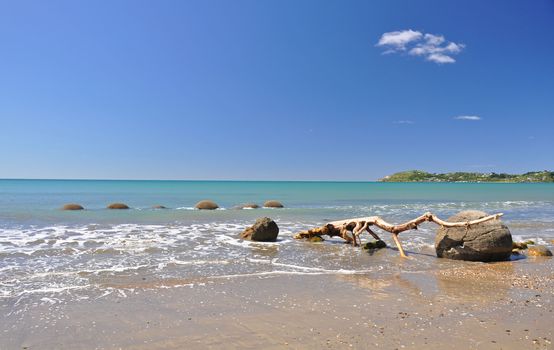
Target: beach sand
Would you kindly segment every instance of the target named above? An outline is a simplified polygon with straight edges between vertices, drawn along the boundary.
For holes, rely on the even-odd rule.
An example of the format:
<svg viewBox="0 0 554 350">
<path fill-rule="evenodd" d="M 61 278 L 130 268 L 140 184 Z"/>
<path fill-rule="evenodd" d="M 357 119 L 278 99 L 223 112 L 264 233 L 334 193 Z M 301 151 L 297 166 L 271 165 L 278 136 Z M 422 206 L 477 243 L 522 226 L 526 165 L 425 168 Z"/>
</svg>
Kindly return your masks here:
<svg viewBox="0 0 554 350">
<path fill-rule="evenodd" d="M 552 349 L 554 317 L 554 266 L 552 258 L 529 258 L 522 260 L 489 264 L 454 262 L 451 268 L 422 272 L 402 272 L 376 278 L 369 275 L 278 275 L 199 280 L 151 281 L 147 279 L 113 289 L 113 293 L 101 298 L 68 303 L 58 302 L 49 305 L 39 304 L 29 308 L 22 317 L 3 314 L 1 349 L 287 349 L 363 349 L 372 348 L 395 349 Z"/>
</svg>

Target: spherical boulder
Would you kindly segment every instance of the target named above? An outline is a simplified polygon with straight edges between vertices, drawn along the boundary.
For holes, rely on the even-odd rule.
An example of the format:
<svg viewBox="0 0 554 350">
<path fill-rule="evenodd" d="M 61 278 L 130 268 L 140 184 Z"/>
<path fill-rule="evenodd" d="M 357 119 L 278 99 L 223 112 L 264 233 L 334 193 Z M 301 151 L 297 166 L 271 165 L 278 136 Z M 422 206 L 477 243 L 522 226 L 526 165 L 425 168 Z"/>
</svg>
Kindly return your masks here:
<svg viewBox="0 0 554 350">
<path fill-rule="evenodd" d="M 437 257 L 459 260 L 480 261 L 482 262 L 508 260 L 512 252 L 512 237 L 508 227 L 499 220 L 491 220 L 468 227 L 442 227 L 438 229 L 435 239 L 435 246 Z M 481 211 L 467 210 L 469 211 L 463 211 L 447 219 L 448 222 L 465 222 L 482 218 L 488 215 Z"/>
<path fill-rule="evenodd" d="M 197 209 L 204 210 L 214 210 L 219 208 L 219 207 L 215 202 L 208 200 L 203 200 L 199 202 L 195 205 L 196 210 Z"/>
<path fill-rule="evenodd" d="M 553 256 L 552 252 L 545 246 L 541 245 L 531 245 L 533 246 L 528 246 L 527 252 L 526 252 L 528 256 Z"/>
<path fill-rule="evenodd" d="M 264 203 L 264 207 L 269 208 L 284 208 L 283 204 L 278 201 L 274 200 L 269 200 Z"/>
<path fill-rule="evenodd" d="M 279 231 L 279 229 L 276 223 L 271 219 L 267 217 L 263 217 L 256 220 L 253 226 L 247 228 L 240 234 L 240 238 L 248 240 L 265 242 L 272 241 L 276 241 Z"/>
<path fill-rule="evenodd" d="M 122 203 L 112 203 L 107 206 L 108 209 L 131 209 L 126 204 Z"/>
<path fill-rule="evenodd" d="M 85 208 L 79 204 L 71 203 L 68 204 L 66 204 L 60 209 L 65 210 L 82 210 Z"/>
</svg>

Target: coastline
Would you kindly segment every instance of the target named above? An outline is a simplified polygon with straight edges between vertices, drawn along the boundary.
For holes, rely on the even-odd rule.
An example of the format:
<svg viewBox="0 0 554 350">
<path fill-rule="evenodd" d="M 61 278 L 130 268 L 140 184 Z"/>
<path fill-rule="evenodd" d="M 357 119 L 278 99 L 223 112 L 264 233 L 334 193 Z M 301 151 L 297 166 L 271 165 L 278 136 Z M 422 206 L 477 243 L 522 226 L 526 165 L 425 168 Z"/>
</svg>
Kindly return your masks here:
<svg viewBox="0 0 554 350">
<path fill-rule="evenodd" d="M 457 348 L 549 349 L 552 342 L 553 258 L 530 258 L 501 263 L 482 264 L 436 258 L 433 242 L 437 227 L 426 223 L 400 237 L 410 259 L 400 259 L 389 234 L 380 234 L 390 248 L 369 252 L 346 245 L 337 237 L 317 244 L 293 239 L 295 233 L 335 219 L 378 215 L 394 223 L 404 222 L 430 210 L 445 219 L 457 212 L 470 209 L 502 213 L 515 241 L 532 240 L 551 249 L 554 236 L 554 184 L 438 184 L 320 183 L 138 182 L 31 181 L 2 183 L 0 207 L 0 330 L 0 348 L 54 349 L 65 348 L 79 349 L 282 348 L 312 349 L 331 348 Z M 261 243 L 240 240 L 239 233 L 261 216 L 271 216 L 281 229 L 277 242 Z M 282 209 L 230 210 L 236 203 L 257 202 L 276 197 L 286 206 Z M 201 198 L 211 198 L 228 210 L 196 211 L 192 205 Z M 77 201 L 87 209 L 79 211 L 60 211 L 60 204 Z M 106 210 L 106 204 L 118 200 L 128 203 L 131 210 Z M 152 209 L 153 204 L 167 205 L 168 210 Z"/>
<path fill-rule="evenodd" d="M 147 284 L 135 285 L 133 292 L 127 290 L 123 299 L 118 293 L 78 303 L 46 305 L 32 309 L 19 322 L 12 322 L 9 316 L 3 319 L 2 330 L 10 329 L 10 338 L 2 337 L 2 348 L 55 349 L 60 347 L 76 349 L 172 349 L 239 348 L 298 349 L 345 348 L 364 349 L 374 347 L 389 349 L 399 348 L 458 349 L 499 348 L 506 349 L 552 349 L 552 333 L 554 286 L 552 259 L 533 258 L 524 260 L 488 264 L 459 262 L 448 269 L 422 273 L 401 271 L 392 275 L 378 278 L 370 275 L 335 275 L 248 277 L 205 282 L 174 288 L 153 288 Z"/>
</svg>

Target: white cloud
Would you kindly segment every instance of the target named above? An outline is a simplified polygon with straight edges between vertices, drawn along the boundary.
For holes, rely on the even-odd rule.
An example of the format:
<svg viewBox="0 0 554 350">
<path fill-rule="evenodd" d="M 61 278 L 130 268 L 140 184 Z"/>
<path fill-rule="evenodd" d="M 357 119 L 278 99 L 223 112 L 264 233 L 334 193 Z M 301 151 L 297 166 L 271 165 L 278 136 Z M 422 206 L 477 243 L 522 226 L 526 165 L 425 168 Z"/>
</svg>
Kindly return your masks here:
<svg viewBox="0 0 554 350">
<path fill-rule="evenodd" d="M 386 53 L 405 50 L 408 43 L 422 39 L 423 34 L 420 32 L 409 29 L 409 30 L 389 32 L 383 34 L 376 46 L 385 46 L 389 48 Z"/>
<path fill-rule="evenodd" d="M 482 118 L 478 116 L 474 115 L 461 115 L 463 116 L 458 116 L 454 117 L 454 119 L 459 120 L 478 121 L 482 119 Z"/>
<path fill-rule="evenodd" d="M 434 53 L 432 54 L 428 55 L 426 59 L 433 62 L 440 63 L 454 63 L 455 61 L 456 60 L 451 57 L 440 53 Z"/>
<path fill-rule="evenodd" d="M 461 52 L 465 46 L 464 44 L 451 42 L 447 42 L 444 36 L 420 32 L 409 29 L 408 30 L 389 32 L 383 34 L 376 46 L 385 47 L 384 54 L 407 51 L 409 55 L 425 57 L 425 60 L 441 64 L 457 62 L 452 56 Z"/>
</svg>

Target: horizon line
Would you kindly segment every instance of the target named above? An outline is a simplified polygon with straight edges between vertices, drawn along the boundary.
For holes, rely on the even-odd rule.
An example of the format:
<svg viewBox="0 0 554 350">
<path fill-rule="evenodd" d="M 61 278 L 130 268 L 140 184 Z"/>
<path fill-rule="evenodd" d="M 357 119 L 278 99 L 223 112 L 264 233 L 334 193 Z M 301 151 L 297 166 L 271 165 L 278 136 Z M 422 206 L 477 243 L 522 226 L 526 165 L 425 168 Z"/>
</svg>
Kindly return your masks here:
<svg viewBox="0 0 554 350">
<path fill-rule="evenodd" d="M 299 180 L 285 179 L 281 180 L 269 179 L 264 180 L 256 179 L 130 179 L 96 178 L 0 178 L 0 181 L 8 180 L 29 181 L 100 181 L 172 181 L 176 182 L 180 181 L 187 182 L 258 182 L 382 182 L 378 180 Z"/>
</svg>

